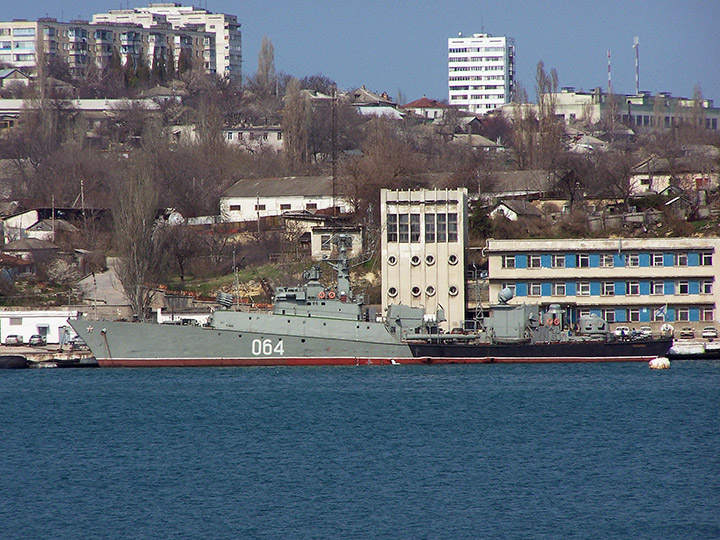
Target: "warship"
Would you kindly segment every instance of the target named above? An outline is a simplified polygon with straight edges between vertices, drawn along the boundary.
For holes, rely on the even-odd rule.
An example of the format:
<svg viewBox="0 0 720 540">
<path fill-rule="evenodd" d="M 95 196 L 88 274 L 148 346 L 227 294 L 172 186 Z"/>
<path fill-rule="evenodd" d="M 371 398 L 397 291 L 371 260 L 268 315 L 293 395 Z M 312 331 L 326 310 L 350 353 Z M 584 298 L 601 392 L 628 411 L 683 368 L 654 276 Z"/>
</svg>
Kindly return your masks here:
<svg viewBox="0 0 720 540">
<path fill-rule="evenodd" d="M 443 308 L 429 314 L 422 308 L 398 304 L 389 306 L 386 315 L 380 321 L 351 288 L 348 256 L 350 237 L 338 235 L 333 238 L 338 254 L 336 259 L 326 261 L 336 272 L 336 284 L 330 288 L 321 283 L 322 273 L 318 264 L 305 272 L 303 286 L 275 288 L 272 311 L 261 312 L 236 309 L 232 295 L 220 293 L 217 298 L 218 303 L 206 325 L 183 325 L 120 321 L 92 320 L 81 316 L 67 321 L 85 342 L 101 367 L 371 365 L 536 362 L 646 361 L 666 354 L 672 345 L 672 338 L 617 340 L 603 319 L 594 315 L 582 316 L 572 330 L 561 306 L 555 303 L 544 310 L 538 305 L 510 304 L 513 292 L 504 288 L 488 316 L 476 316 L 457 331 L 446 333 L 439 328 L 444 319 Z"/>
</svg>

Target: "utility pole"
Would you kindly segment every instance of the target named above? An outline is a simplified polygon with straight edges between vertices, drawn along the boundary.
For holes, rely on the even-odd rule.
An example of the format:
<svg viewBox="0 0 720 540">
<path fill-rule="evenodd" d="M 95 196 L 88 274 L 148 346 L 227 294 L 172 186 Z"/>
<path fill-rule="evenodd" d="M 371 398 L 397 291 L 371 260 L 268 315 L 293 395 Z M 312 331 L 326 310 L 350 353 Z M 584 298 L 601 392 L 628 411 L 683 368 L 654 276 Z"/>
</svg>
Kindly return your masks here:
<svg viewBox="0 0 720 540">
<path fill-rule="evenodd" d="M 337 162 L 336 149 L 337 127 L 337 89 L 335 84 L 333 84 L 331 94 L 331 151 L 332 173 L 332 198 L 333 216 L 337 216 L 337 207 L 336 203 L 337 189 Z"/>
</svg>

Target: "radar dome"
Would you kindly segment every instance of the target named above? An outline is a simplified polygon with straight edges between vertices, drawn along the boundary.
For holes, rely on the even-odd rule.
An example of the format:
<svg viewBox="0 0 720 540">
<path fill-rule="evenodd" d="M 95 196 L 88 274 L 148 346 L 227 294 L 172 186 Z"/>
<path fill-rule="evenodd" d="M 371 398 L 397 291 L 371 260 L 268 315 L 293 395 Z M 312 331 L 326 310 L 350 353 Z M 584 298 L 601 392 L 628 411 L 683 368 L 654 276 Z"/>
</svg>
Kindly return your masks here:
<svg viewBox="0 0 720 540">
<path fill-rule="evenodd" d="M 498 300 L 501 304 L 505 304 L 506 303 L 514 297 L 514 294 L 512 289 L 507 287 L 504 287 L 498 294 Z"/>
</svg>

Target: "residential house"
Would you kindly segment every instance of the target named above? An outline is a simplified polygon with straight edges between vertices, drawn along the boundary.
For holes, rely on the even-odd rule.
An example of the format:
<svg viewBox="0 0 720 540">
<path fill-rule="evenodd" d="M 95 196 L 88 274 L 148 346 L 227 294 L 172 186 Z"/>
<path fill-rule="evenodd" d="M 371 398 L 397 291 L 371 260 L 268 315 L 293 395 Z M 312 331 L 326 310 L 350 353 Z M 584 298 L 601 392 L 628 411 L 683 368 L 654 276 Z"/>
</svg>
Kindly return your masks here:
<svg viewBox="0 0 720 540">
<path fill-rule="evenodd" d="M 6 69 L 0 69 L 0 88 L 8 88 L 12 86 L 29 86 L 30 78 L 27 74 L 20 70 L 15 68 L 10 68 Z"/>
<path fill-rule="evenodd" d="M 49 259 L 56 255 L 59 251 L 59 247 L 53 243 L 33 238 L 23 238 L 6 244 L 2 249 L 2 253 L 26 260 L 34 263 L 38 263 Z"/>
<path fill-rule="evenodd" d="M 516 221 L 521 218 L 528 219 L 538 219 L 542 217 L 542 214 L 538 208 L 528 201 L 516 200 L 508 200 L 499 202 L 490 212 L 489 216 L 493 218 L 502 216 L 512 221 Z"/>
<path fill-rule="evenodd" d="M 283 150 L 283 130 L 281 126 L 237 126 L 223 128 L 221 132 L 228 145 L 237 146 L 246 150 L 251 153 L 258 153 L 269 150 L 278 152 Z"/>
<path fill-rule="evenodd" d="M 423 118 L 433 120 L 438 120 L 443 119 L 446 111 L 449 107 L 448 105 L 433 99 L 424 96 L 421 98 L 413 101 L 402 106 L 402 109 L 415 114 Z"/>
<path fill-rule="evenodd" d="M 348 93 L 348 97 L 353 107 L 362 115 L 381 116 L 398 120 L 403 118 L 407 114 L 398 108 L 396 103 L 392 101 L 386 92 L 379 94 L 374 93 L 366 89 L 364 85 L 359 88 Z"/>
<path fill-rule="evenodd" d="M 707 159 L 708 156 L 687 155 L 673 160 L 654 156 L 644 159 L 633 168 L 629 179 L 630 191 L 632 195 L 647 193 L 660 193 L 671 185 L 679 187 L 687 192 L 695 192 L 699 190 L 706 190 L 717 189 L 720 184 L 720 175 L 717 168 L 712 159 Z"/>
<path fill-rule="evenodd" d="M 294 177 L 247 179 L 240 180 L 223 193 L 220 200 L 220 212 L 222 221 L 229 222 L 255 221 L 270 216 L 279 216 L 286 212 L 303 210 L 315 212 L 336 207 L 339 213 L 348 213 L 351 206 L 342 194 L 340 183 L 336 181 L 334 190 L 332 176 L 314 176 L 310 177 Z"/>
</svg>

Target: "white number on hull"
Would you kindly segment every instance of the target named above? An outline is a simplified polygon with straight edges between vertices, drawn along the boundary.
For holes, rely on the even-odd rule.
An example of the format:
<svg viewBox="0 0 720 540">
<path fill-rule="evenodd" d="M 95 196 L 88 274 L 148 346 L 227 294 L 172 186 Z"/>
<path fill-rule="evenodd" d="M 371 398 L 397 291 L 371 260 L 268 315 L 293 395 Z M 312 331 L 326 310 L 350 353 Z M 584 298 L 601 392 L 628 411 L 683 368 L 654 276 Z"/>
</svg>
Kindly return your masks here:
<svg viewBox="0 0 720 540">
<path fill-rule="evenodd" d="M 281 338 L 273 347 L 273 343 L 271 339 L 265 339 L 263 340 L 257 339 L 252 340 L 252 354 L 256 356 L 262 355 L 269 356 L 275 353 L 280 355 L 284 354 L 283 340 Z"/>
</svg>

